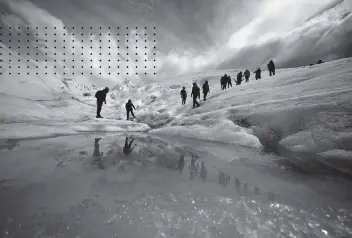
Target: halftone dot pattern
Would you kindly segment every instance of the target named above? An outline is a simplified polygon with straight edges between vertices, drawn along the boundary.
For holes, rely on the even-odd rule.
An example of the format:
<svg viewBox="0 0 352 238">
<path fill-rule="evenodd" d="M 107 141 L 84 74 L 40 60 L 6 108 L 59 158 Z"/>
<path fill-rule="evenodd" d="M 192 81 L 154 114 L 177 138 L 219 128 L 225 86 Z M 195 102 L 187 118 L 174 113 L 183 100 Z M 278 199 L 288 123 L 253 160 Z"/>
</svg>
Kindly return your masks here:
<svg viewBox="0 0 352 238">
<path fill-rule="evenodd" d="M 62 28 L 45 26 L 37 27 L 18 27 L 0 26 L 0 75 L 20 75 L 57 74 L 69 76 L 70 75 L 122 75 L 141 74 L 145 75 L 150 74 L 156 75 L 156 27 L 132 27 L 128 26 L 122 27 L 68 27 L 66 26 Z"/>
</svg>

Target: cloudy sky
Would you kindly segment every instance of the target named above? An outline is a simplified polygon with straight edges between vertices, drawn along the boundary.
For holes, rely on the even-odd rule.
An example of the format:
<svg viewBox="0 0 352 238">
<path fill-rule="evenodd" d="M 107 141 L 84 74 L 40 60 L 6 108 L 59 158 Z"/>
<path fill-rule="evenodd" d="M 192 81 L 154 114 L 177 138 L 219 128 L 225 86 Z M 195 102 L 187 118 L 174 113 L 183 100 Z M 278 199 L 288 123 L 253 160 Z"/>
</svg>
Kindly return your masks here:
<svg viewBox="0 0 352 238">
<path fill-rule="evenodd" d="M 320 59 L 325 61 L 345 57 L 352 56 L 352 49 L 350 41 L 352 34 L 352 0 L 190 0 L 37 0 L 0 0 L 3 45 L 11 46 L 14 51 L 15 34 L 20 34 L 30 38 L 32 52 L 41 51 L 38 56 L 42 55 L 51 60 L 56 59 L 57 69 L 64 64 L 73 71 L 85 64 L 83 70 L 93 71 L 93 75 L 115 83 L 133 75 L 138 80 L 165 79 L 168 75 L 181 74 L 216 68 L 251 68 L 264 67 L 269 59 L 273 59 L 279 67 L 292 67 L 314 63 Z M 62 52 L 66 52 L 65 56 L 58 57 Z M 42 43 L 41 47 L 37 48 L 36 43 Z M 22 26 L 20 30 L 13 30 L 18 26 Z"/>
</svg>

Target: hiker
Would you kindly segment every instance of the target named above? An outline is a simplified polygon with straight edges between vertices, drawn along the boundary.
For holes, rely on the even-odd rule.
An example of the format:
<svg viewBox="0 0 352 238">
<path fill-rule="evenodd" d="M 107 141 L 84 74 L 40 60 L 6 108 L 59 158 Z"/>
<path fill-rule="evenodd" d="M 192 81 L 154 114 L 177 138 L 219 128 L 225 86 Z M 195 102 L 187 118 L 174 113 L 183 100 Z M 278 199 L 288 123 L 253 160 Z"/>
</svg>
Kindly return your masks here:
<svg viewBox="0 0 352 238">
<path fill-rule="evenodd" d="M 191 98 L 193 95 L 193 110 L 197 104 L 197 108 L 198 107 L 201 105 L 197 102 L 197 98 L 201 99 L 200 98 L 200 90 L 196 83 L 193 83 L 192 93 L 191 94 Z"/>
<path fill-rule="evenodd" d="M 255 78 L 256 80 L 261 79 L 261 70 L 259 67 L 257 70 L 252 73 L 255 73 Z"/>
<path fill-rule="evenodd" d="M 126 137 L 125 140 L 125 144 L 123 149 L 123 153 L 127 156 L 133 151 L 134 147 L 131 148 L 132 144 L 134 140 L 134 138 L 131 138 L 133 139 L 129 142 L 131 143 L 128 143 L 128 137 Z"/>
<path fill-rule="evenodd" d="M 318 60 L 317 63 L 318 64 L 322 64 L 324 62 L 322 60 Z"/>
<path fill-rule="evenodd" d="M 96 118 L 103 118 L 100 113 L 101 113 L 101 109 L 104 101 L 106 105 L 106 95 L 109 91 L 109 89 L 107 86 L 104 90 L 100 90 L 96 92 L 95 96 L 97 99 L 97 113 Z"/>
<path fill-rule="evenodd" d="M 221 83 L 221 89 L 224 90 L 226 89 L 226 83 L 227 85 L 226 79 L 227 75 L 225 74 L 226 75 L 222 76 L 220 81 Z"/>
<path fill-rule="evenodd" d="M 232 88 L 232 82 L 231 77 L 227 75 L 226 84 L 227 82 L 227 86 L 229 89 L 230 85 Z"/>
<path fill-rule="evenodd" d="M 206 97 L 208 93 L 210 90 L 209 89 L 209 85 L 207 80 L 206 80 L 202 87 L 203 91 L 203 97 L 204 101 L 206 101 Z"/>
<path fill-rule="evenodd" d="M 249 82 L 250 74 L 250 72 L 247 68 L 244 73 L 246 83 L 247 82 Z"/>
<path fill-rule="evenodd" d="M 275 65 L 273 61 L 271 59 L 267 66 L 269 71 L 270 76 L 275 75 Z"/>
<path fill-rule="evenodd" d="M 129 99 L 125 106 L 127 115 L 127 120 L 129 120 L 129 114 L 130 112 L 135 119 L 135 116 L 133 112 L 133 108 L 134 109 L 136 110 L 135 106 L 133 104 L 130 99 Z"/>
<path fill-rule="evenodd" d="M 241 71 L 237 74 L 237 78 L 236 85 L 241 85 L 242 79 L 243 78 L 242 71 Z"/>
<path fill-rule="evenodd" d="M 185 89 L 185 88 L 184 86 L 180 93 L 182 101 L 182 105 L 184 105 L 186 103 L 187 93 Z"/>
</svg>

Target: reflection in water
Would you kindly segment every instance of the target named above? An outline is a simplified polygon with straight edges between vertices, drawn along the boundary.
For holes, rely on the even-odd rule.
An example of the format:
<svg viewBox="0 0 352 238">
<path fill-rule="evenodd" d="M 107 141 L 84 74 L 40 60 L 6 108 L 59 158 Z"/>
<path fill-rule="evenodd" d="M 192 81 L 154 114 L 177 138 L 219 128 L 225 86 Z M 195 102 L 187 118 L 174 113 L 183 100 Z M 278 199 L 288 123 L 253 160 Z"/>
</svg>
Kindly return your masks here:
<svg viewBox="0 0 352 238">
<path fill-rule="evenodd" d="M 198 158 L 196 158 L 196 156 L 192 154 L 191 157 L 191 165 L 189 166 L 190 180 L 193 180 L 195 176 L 198 176 L 198 164 L 196 164 L 196 160 L 197 162 Z"/>
<path fill-rule="evenodd" d="M 201 170 L 200 175 L 203 181 L 205 181 L 205 180 L 207 176 L 207 172 L 204 161 L 202 161 L 201 166 Z"/>
<path fill-rule="evenodd" d="M 127 156 L 133 151 L 134 147 L 131 148 L 132 144 L 134 140 L 134 138 L 131 138 L 133 139 L 129 142 L 131 143 L 128 143 L 128 139 L 130 138 L 126 137 L 125 142 L 124 148 L 123 149 L 123 153 Z"/>
<path fill-rule="evenodd" d="M 15 139 L 9 139 L 3 142 L 0 142 L 0 150 L 5 149 L 9 150 L 10 151 L 11 151 L 16 147 L 20 145 L 19 142 L 19 140 Z"/>
<path fill-rule="evenodd" d="M 67 141 L 66 137 L 55 144 L 56 139 L 35 141 L 28 157 L 51 156 L 63 161 L 68 168 L 79 171 L 79 176 L 74 173 L 67 173 L 65 169 L 57 169 L 54 176 L 47 176 L 46 163 L 38 165 L 39 169 L 35 170 L 28 166 L 13 166 L 13 161 L 28 152 L 29 140 L 24 147 L 15 148 L 13 152 L 0 151 L 0 157 L 13 159 L 1 159 L 3 171 L 14 169 L 14 175 L 22 174 L 23 178 L 18 185 L 6 173 L 0 172 L 0 197 L 4 198 L 0 204 L 0 237 L 107 237 L 133 237 L 137 238 L 162 237 L 304 237 L 351 237 L 352 232 L 348 230 L 351 214 L 348 207 L 342 204 L 343 212 L 334 203 L 331 207 L 319 206 L 320 199 L 302 199 L 302 205 L 290 200 L 293 193 L 298 196 L 302 190 L 285 190 L 284 184 L 289 186 L 291 182 L 282 184 L 268 176 L 256 172 L 251 174 L 247 168 L 250 164 L 246 160 L 246 166 L 241 163 L 237 166 L 230 166 L 224 158 L 230 158 L 231 153 L 218 157 L 211 153 L 207 154 L 208 147 L 200 148 L 198 140 L 195 144 L 196 149 L 189 150 L 188 145 L 179 145 L 175 148 L 174 144 L 155 139 L 135 137 L 135 142 L 131 142 L 132 136 L 126 139 L 126 135 L 110 138 L 104 135 L 102 146 L 103 154 L 100 150 L 100 138 L 89 138 L 90 143 L 94 139 L 94 148 L 93 157 L 95 166 L 105 170 L 92 171 L 89 157 L 89 167 L 85 166 L 86 158 L 80 151 L 87 146 L 86 141 L 77 136 L 74 142 L 79 143 L 74 151 L 61 144 Z M 185 168 L 189 168 L 191 183 L 189 187 L 188 173 L 182 174 Z M 124 155 L 123 150 L 132 151 L 133 144 L 135 148 L 128 157 Z M 32 175 L 34 180 L 25 179 L 27 174 Z M 24 209 L 18 209 L 18 204 L 23 205 Z M 42 186 L 45 177 L 47 186 Z M 274 187 L 274 191 L 265 187 Z M 7 222 L 3 227 L 1 221 Z M 23 163 L 29 163 L 24 158 Z M 31 182 L 38 181 L 38 185 Z M 308 205 L 313 207 L 307 210 Z M 325 235 L 326 231 L 331 234 Z"/>
<path fill-rule="evenodd" d="M 183 170 L 184 169 L 185 163 L 184 155 L 180 155 L 180 159 L 178 164 L 178 168 L 180 172 L 181 175 Z"/>
<path fill-rule="evenodd" d="M 92 160 L 93 165 L 99 165 L 97 166 L 101 169 L 102 169 L 106 168 L 104 167 L 103 158 L 103 152 L 100 152 L 99 141 L 100 140 L 102 139 L 100 138 L 95 138 L 94 148 L 93 155 L 93 162 Z"/>
<path fill-rule="evenodd" d="M 225 188 L 228 184 L 231 178 L 232 177 L 222 172 L 220 172 L 218 178 L 218 183 L 224 187 Z"/>
</svg>

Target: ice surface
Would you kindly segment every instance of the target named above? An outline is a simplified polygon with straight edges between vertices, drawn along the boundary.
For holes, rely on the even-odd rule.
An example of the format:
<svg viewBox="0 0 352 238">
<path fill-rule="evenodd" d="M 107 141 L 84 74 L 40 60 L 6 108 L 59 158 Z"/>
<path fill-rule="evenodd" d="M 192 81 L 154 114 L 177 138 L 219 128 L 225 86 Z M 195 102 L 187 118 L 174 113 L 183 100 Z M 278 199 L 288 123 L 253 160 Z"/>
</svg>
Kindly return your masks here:
<svg viewBox="0 0 352 238">
<path fill-rule="evenodd" d="M 318 65 L 278 70 L 276 76 L 269 77 L 267 71 L 262 72 L 262 79 L 257 81 L 253 79 L 253 72 L 250 82 L 237 86 L 233 82 L 233 87 L 224 91 L 220 90 L 219 77 L 225 73 L 233 77 L 240 71 L 234 69 L 213 71 L 181 76 L 173 76 L 163 83 L 155 83 L 144 85 L 135 85 L 128 79 L 112 88 L 103 107 L 102 116 L 107 119 L 95 120 L 95 102 L 94 93 L 99 89 L 92 85 L 83 84 L 83 78 L 52 78 L 46 82 L 42 75 L 37 77 L 16 76 L 10 77 L 3 75 L 1 77 L 0 115 L 2 138 L 20 137 L 20 131 L 25 131 L 22 137 L 30 137 L 33 130 L 33 136 L 99 131 L 149 131 L 149 133 L 171 135 L 240 145 L 255 148 L 263 148 L 275 151 L 311 152 L 317 155 L 326 151 L 338 149 L 348 151 L 352 151 L 351 92 L 352 58 L 347 58 Z M 192 83 L 197 82 L 200 87 L 205 80 L 209 80 L 210 90 L 207 101 L 201 100 L 201 107 L 192 110 L 190 91 Z M 125 104 L 130 98 L 137 109 L 135 113 L 138 119 L 134 122 L 126 122 Z M 183 85 L 187 87 L 188 95 L 187 104 L 182 107 L 179 93 Z M 22 130 L 10 129 L 16 127 L 20 122 Z M 35 128 L 40 126 L 44 129 Z"/>
</svg>

